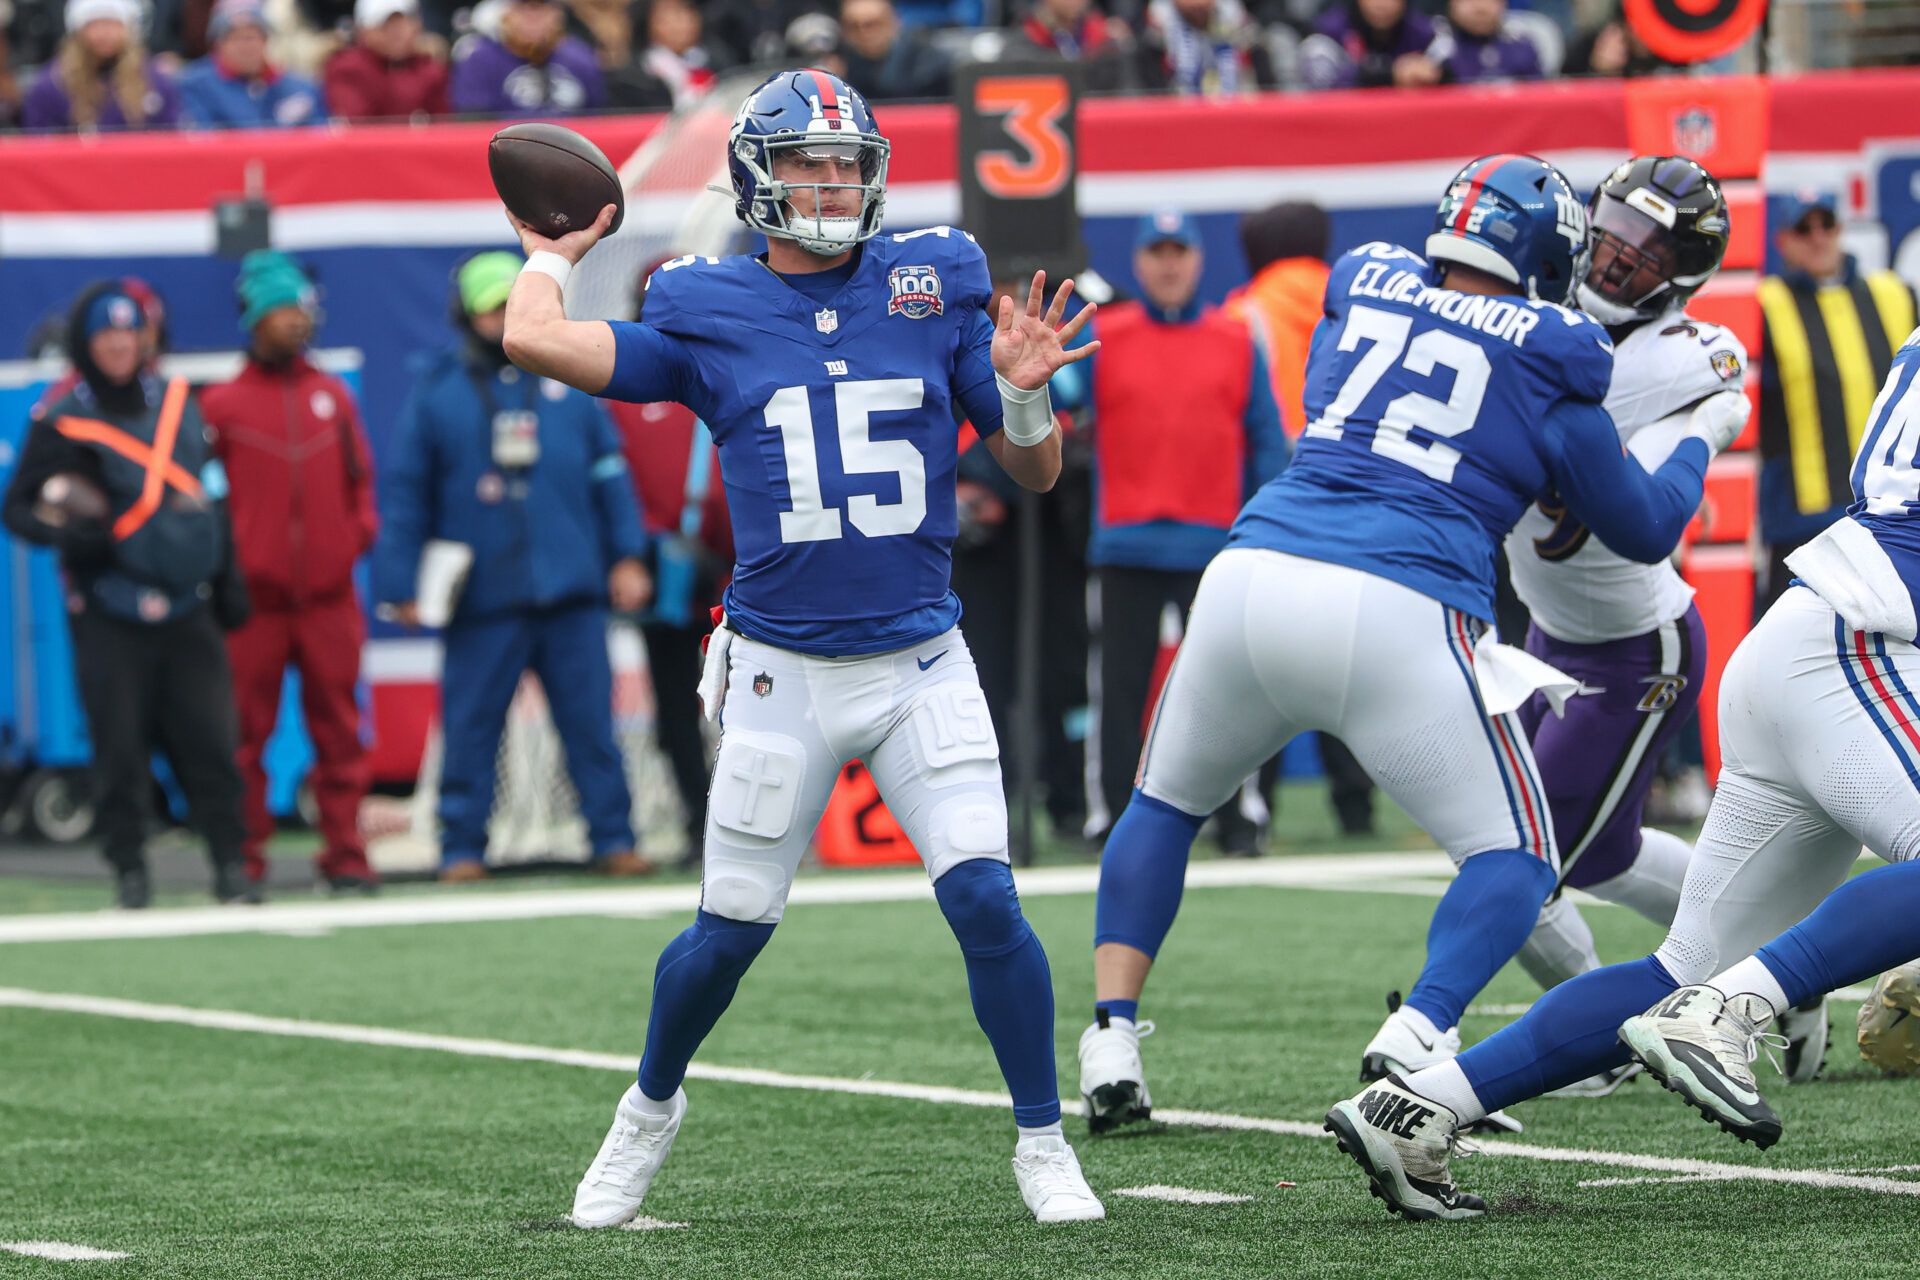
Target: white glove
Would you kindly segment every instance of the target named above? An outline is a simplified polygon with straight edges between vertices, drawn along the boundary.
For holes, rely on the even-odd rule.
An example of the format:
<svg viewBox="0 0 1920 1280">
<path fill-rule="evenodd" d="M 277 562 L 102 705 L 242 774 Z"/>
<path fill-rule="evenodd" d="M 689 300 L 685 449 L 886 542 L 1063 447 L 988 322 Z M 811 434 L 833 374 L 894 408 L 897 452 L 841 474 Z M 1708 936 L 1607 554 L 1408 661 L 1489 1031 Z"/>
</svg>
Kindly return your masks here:
<svg viewBox="0 0 1920 1280">
<path fill-rule="evenodd" d="M 1709 396 L 1692 411 L 1685 434 L 1706 444 L 1711 454 L 1717 454 L 1729 447 L 1743 429 L 1750 415 L 1751 403 L 1743 392 L 1723 391 Z"/>
</svg>

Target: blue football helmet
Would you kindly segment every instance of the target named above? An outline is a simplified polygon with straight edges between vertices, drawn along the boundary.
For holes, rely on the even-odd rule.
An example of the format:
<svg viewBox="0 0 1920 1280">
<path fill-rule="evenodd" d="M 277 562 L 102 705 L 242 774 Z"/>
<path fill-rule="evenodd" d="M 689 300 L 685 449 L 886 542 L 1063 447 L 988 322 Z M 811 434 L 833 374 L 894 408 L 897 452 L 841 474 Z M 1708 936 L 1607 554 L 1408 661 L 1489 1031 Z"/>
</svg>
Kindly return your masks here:
<svg viewBox="0 0 1920 1280">
<path fill-rule="evenodd" d="M 1500 154 L 1480 157 L 1458 172 L 1437 208 L 1434 228 L 1425 245 L 1428 259 L 1468 266 L 1514 284 L 1529 297 L 1566 305 L 1586 273 L 1590 239 L 1587 209 L 1563 174 L 1550 164 L 1531 155 Z"/>
<path fill-rule="evenodd" d="M 865 99 L 840 78 L 815 68 L 780 72 L 759 86 L 742 105 L 729 132 L 728 167 L 739 219 L 769 237 L 791 240 L 821 257 L 839 255 L 876 234 L 882 221 L 890 144 L 880 132 Z M 856 165 L 860 182 L 799 182 L 777 176 L 784 156 Z M 823 202 L 834 191 L 859 192 L 858 212 L 822 216 Z M 793 193 L 812 190 L 814 215 L 800 215 L 790 201 Z"/>
</svg>

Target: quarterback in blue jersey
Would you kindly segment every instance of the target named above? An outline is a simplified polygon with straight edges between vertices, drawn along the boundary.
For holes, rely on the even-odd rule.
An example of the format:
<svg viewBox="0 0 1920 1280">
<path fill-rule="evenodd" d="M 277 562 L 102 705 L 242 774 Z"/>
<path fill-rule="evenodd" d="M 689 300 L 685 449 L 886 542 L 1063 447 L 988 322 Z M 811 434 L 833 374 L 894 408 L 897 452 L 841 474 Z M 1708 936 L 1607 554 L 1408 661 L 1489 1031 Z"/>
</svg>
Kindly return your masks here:
<svg viewBox="0 0 1920 1280">
<path fill-rule="evenodd" d="M 661 953 L 641 1066 L 574 1198 L 573 1222 L 599 1228 L 630 1221 L 667 1156 L 687 1109 L 686 1067 L 782 916 L 796 869 L 845 762 L 862 758 L 926 864 L 938 902 L 964 954 L 974 1010 L 1008 1083 L 1019 1133 L 1013 1165 L 1024 1202 L 1042 1223 L 1104 1217 L 1061 1130 L 1054 1061 L 1052 995 L 1046 956 L 1021 911 L 1008 865 L 1007 820 L 995 735 L 949 585 L 959 414 L 970 420 L 995 459 L 1023 486 L 1045 491 L 1060 471 L 1060 441 L 1046 389 L 1051 373 L 1098 347 L 1065 348 L 1094 308 L 1062 324 L 1070 283 L 1043 312 L 1044 277 L 1036 274 L 1023 315 L 1008 298 L 993 317 L 987 263 L 971 237 L 949 228 L 880 236 L 889 146 L 860 95 L 828 73 L 803 69 L 774 75 L 745 101 L 730 130 L 728 158 L 739 218 L 768 238 L 764 255 L 669 261 L 651 279 L 643 323 L 568 322 L 563 311 L 563 281 L 610 222 L 610 205 L 593 229 L 551 241 L 516 223 L 530 258 L 507 303 L 506 351 L 521 367 L 618 400 L 683 402 L 711 427 L 728 493 L 738 560 L 700 690 L 723 726 L 710 795 L 700 908 L 693 924 Z"/>
<path fill-rule="evenodd" d="M 1788 558 L 1796 581 L 1738 646 L 1720 683 L 1722 769 L 1669 934 L 1652 957 L 1581 974 L 1548 990 L 1523 1018 L 1449 1062 L 1377 1083 L 1329 1111 L 1327 1123 L 1394 1212 L 1416 1218 L 1465 1218 L 1485 1212 L 1485 1202 L 1453 1186 L 1447 1161 L 1457 1129 L 1487 1112 L 1626 1063 L 1630 1052 L 1721 1127 L 1764 1148 L 1780 1135 L 1780 1120 L 1759 1096 L 1751 1069 L 1757 1042 L 1786 1011 L 1914 957 L 1920 906 L 1920 651 L 1915 644 L 1920 567 L 1920 330 L 1895 355 L 1887 382 L 1871 408 L 1855 461 L 1849 515 Z M 1862 845 L 1895 865 L 1848 880 Z"/>
<path fill-rule="evenodd" d="M 1745 421 L 1745 399 L 1731 394 L 1708 400 L 1668 462 L 1650 474 L 1625 456 L 1603 402 L 1612 372 L 1612 347 L 1602 326 L 1564 304 L 1584 269 L 1589 234 L 1585 210 L 1560 172 L 1534 157 L 1494 155 L 1470 163 L 1448 187 L 1423 256 L 1386 244 L 1363 245 L 1334 264 L 1306 370 L 1307 425 L 1290 467 L 1251 498 L 1200 585 L 1187 632 L 1151 725 L 1136 790 L 1103 855 L 1095 942 L 1096 1018 L 1081 1040 L 1082 1086 L 1096 1130 L 1146 1113 L 1149 1106 L 1137 1050 L 1137 998 L 1178 904 L 1188 848 L 1201 822 L 1261 763 L 1302 730 L 1330 731 L 1460 866 L 1431 923 L 1425 970 L 1362 1055 L 1363 1076 L 1426 1065 L 1458 1053 L 1457 1021 L 1468 1002 L 1526 939 L 1558 872 L 1550 812 L 1515 708 L 1553 672 L 1491 638 L 1495 549 L 1530 504 L 1551 487 L 1608 547 L 1641 562 L 1666 557 L 1698 504 L 1706 462 Z"/>
</svg>

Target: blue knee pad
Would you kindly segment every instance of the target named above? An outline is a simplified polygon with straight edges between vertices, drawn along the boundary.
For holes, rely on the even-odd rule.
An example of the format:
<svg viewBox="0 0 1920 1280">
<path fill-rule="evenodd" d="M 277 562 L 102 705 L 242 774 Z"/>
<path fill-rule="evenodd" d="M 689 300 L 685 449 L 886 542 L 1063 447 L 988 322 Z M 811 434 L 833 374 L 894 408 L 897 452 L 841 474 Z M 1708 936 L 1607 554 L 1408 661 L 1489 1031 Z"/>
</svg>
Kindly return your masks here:
<svg viewBox="0 0 1920 1280">
<path fill-rule="evenodd" d="M 1023 916 L 1009 865 L 995 860 L 975 859 L 960 863 L 941 877 L 934 885 L 937 900 L 964 954 L 970 957 L 992 958 L 1009 954 L 1026 943 L 1033 935 Z"/>
</svg>

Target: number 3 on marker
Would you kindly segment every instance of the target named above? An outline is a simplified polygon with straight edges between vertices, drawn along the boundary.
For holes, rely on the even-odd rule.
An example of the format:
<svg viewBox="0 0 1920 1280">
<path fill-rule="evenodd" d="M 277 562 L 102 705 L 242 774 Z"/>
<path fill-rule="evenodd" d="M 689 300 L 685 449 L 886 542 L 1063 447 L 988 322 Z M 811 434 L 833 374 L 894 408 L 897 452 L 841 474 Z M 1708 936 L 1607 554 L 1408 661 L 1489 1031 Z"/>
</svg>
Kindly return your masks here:
<svg viewBox="0 0 1920 1280">
<path fill-rule="evenodd" d="M 1044 199 L 1064 189 L 1072 169 L 1071 144 L 1058 125 L 1069 107 L 1068 84 L 1063 77 L 1053 76 L 983 78 L 975 88 L 975 107 L 984 114 L 1005 116 L 1005 129 L 1011 140 L 1027 152 L 1023 159 L 1006 150 L 983 150 L 976 159 L 976 171 L 982 187 L 991 196 L 1009 199 Z"/>
</svg>

